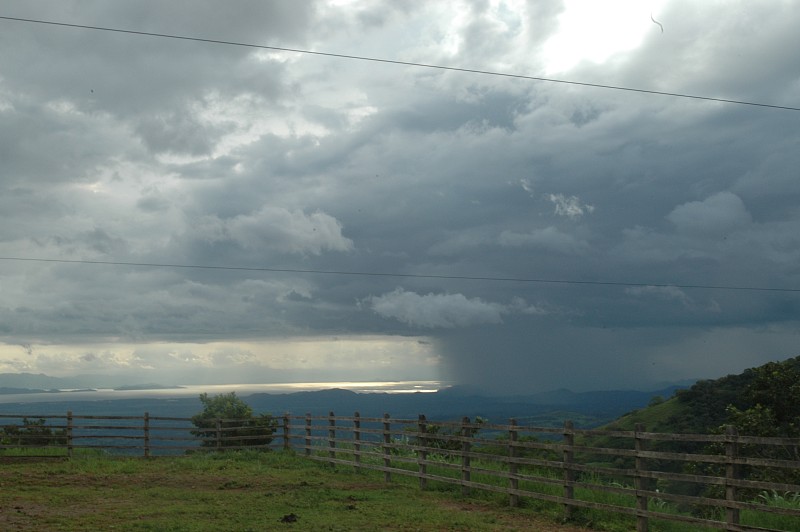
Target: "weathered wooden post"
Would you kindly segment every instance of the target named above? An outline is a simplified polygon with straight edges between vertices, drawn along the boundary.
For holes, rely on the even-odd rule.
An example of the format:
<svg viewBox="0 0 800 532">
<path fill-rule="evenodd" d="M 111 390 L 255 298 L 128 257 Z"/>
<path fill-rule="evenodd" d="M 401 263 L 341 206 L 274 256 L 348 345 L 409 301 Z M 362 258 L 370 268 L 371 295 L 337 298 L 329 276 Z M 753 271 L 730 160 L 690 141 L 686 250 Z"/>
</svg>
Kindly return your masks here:
<svg viewBox="0 0 800 532">
<path fill-rule="evenodd" d="M 286 451 L 290 450 L 290 413 L 286 412 L 283 417 L 283 450 Z"/>
<path fill-rule="evenodd" d="M 305 419 L 305 452 L 306 456 L 311 456 L 311 443 L 312 423 L 311 414 L 307 412 Z"/>
<path fill-rule="evenodd" d="M 518 440 L 517 421 L 513 418 L 510 420 L 508 452 L 509 458 L 509 487 L 512 490 L 509 495 L 509 505 L 516 508 L 519 504 L 519 497 L 515 492 L 518 488 L 519 485 L 517 476 L 518 472 L 518 465 L 515 460 L 518 456 L 518 451 L 516 444 Z"/>
<path fill-rule="evenodd" d="M 389 413 L 385 413 L 383 417 L 384 418 L 383 427 L 383 450 L 384 474 L 384 478 L 385 482 L 391 482 L 391 472 L 388 470 L 391 466 L 391 430 L 390 417 Z"/>
<path fill-rule="evenodd" d="M 334 412 L 330 410 L 328 421 L 329 429 L 328 433 L 329 455 L 330 463 L 332 468 L 336 467 L 335 466 L 336 452 L 335 453 L 336 441 L 335 442 L 336 434 L 336 424 Z"/>
<path fill-rule="evenodd" d="M 144 422 L 143 426 L 144 438 L 144 457 L 149 459 L 150 455 L 150 421 L 149 412 L 144 412 Z"/>
<path fill-rule="evenodd" d="M 428 442 L 426 437 L 427 429 L 426 417 L 424 414 L 420 414 L 418 418 L 418 445 L 420 448 L 417 453 L 418 461 L 419 485 L 420 489 L 423 490 L 427 488 L 427 466 L 426 462 L 428 454 L 427 447 Z"/>
<path fill-rule="evenodd" d="M 216 448 L 218 452 L 221 451 L 222 445 L 222 421 L 219 417 L 215 420 L 216 434 Z"/>
<path fill-rule="evenodd" d="M 726 428 L 726 434 L 725 449 L 727 462 L 726 463 L 726 472 L 725 495 L 726 502 L 736 502 L 736 485 L 731 482 L 739 479 L 740 467 L 735 462 L 738 455 L 738 432 L 735 426 L 729 425 Z M 738 508 L 728 506 L 726 509 L 726 525 L 738 525 L 740 520 L 740 513 Z M 734 530 L 739 528 L 730 527 L 729 530 Z"/>
<path fill-rule="evenodd" d="M 644 425 L 638 422 L 635 426 L 634 436 L 635 454 L 635 470 L 634 485 L 636 492 L 636 532 L 647 532 L 648 528 L 648 519 L 647 515 L 648 505 L 648 497 L 642 493 L 646 488 L 646 479 L 641 475 L 645 470 L 645 460 L 640 454 L 644 449 L 645 444 L 639 433 L 644 432 Z"/>
<path fill-rule="evenodd" d="M 471 449 L 471 445 L 467 438 L 471 437 L 471 431 L 468 426 L 470 422 L 469 417 L 463 417 L 461 434 L 462 438 L 462 480 L 461 491 L 464 496 L 468 495 L 470 491 L 468 484 L 471 479 L 471 465 L 469 453 Z"/>
<path fill-rule="evenodd" d="M 73 457 L 73 414 L 71 410 L 67 412 L 66 434 L 67 438 L 67 445 L 68 457 L 71 458 Z"/>
<path fill-rule="evenodd" d="M 353 430 L 354 446 L 354 457 L 355 467 L 356 473 L 361 471 L 361 425 L 360 414 L 357 410 L 354 414 L 354 418 L 353 422 L 354 426 Z"/>
<path fill-rule="evenodd" d="M 574 499 L 574 471 L 572 467 L 574 456 L 573 445 L 574 447 L 574 426 L 572 421 L 566 420 L 564 424 L 563 439 L 563 446 L 562 460 L 563 472 L 563 488 L 564 498 L 571 500 Z M 571 504 L 565 503 L 565 518 L 570 519 L 573 513 L 573 508 Z"/>
</svg>

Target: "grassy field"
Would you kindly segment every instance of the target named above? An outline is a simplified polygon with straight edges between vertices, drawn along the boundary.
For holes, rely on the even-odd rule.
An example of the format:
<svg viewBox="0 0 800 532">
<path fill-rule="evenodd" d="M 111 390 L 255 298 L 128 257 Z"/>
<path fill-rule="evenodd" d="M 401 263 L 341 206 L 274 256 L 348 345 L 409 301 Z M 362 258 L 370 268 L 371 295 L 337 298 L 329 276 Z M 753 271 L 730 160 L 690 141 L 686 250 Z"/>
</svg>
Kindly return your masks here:
<svg viewBox="0 0 800 532">
<path fill-rule="evenodd" d="M 563 524 L 563 506 L 523 497 L 520 508 L 509 508 L 506 495 L 478 490 L 463 498 L 457 485 L 429 480 L 429 488 L 421 492 L 416 479 L 394 473 L 392 483 L 384 482 L 382 473 L 365 469 L 358 473 L 351 467 L 329 465 L 287 452 L 228 452 L 148 459 L 115 457 L 88 450 L 68 461 L 65 457 L 33 460 L 23 451 L 7 450 L 0 455 L 0 531 L 120 530 L 163 531 L 363 530 L 416 531 L 461 530 L 465 531 L 518 530 L 577 532 L 591 529 L 612 532 L 628 532 L 636 527 L 632 517 L 599 510 L 575 509 L 573 521 Z M 797 518 L 742 511 L 742 523 L 781 530 L 799 530 Z M 632 495 L 598 492 L 578 486 L 575 493 L 579 499 L 632 508 L 634 501 Z M 800 495 L 762 492 L 759 502 L 770 506 L 797 509 Z M 689 524 L 650 519 L 650 532 L 695 532 L 706 529 Z M 520 480 L 520 488 L 558 495 L 561 487 Z M 674 505 L 652 498 L 650 510 L 676 514 Z M 441 476 L 459 475 L 450 468 L 429 466 L 429 472 Z M 495 484 L 495 476 L 474 472 L 471 480 Z M 476 460 L 472 463 L 488 473 L 493 463 Z M 552 471 L 527 471 L 547 478 Z M 595 483 L 607 485 L 607 480 L 597 479 Z M 594 483 L 590 477 L 582 482 Z"/>
<path fill-rule="evenodd" d="M 450 487 L 420 491 L 412 479 L 399 478 L 387 485 L 378 473 L 357 473 L 345 467 L 334 470 L 329 466 L 283 452 L 255 453 L 198 454 L 190 457 L 153 459 L 117 458 L 94 455 L 67 460 L 27 461 L 6 456 L 0 463 L 0 531 L 113 530 L 157 531 L 370 530 L 406 531 L 463 530 L 528 530 L 573 532 L 586 529 L 557 523 L 558 513 L 543 514 L 531 508 L 509 508 L 498 498 L 462 498 Z"/>
</svg>

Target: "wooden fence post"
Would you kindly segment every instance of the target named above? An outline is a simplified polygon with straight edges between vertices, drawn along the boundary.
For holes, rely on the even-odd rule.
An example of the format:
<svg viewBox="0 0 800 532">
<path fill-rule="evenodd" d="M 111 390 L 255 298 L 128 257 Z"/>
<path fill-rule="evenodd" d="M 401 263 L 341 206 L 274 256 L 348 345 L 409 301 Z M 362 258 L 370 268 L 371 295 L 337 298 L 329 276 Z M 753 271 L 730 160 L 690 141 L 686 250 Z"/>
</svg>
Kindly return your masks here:
<svg viewBox="0 0 800 532">
<path fill-rule="evenodd" d="M 384 414 L 383 431 L 383 456 L 384 454 L 383 460 L 385 469 L 384 474 L 384 478 L 385 482 L 391 482 L 391 472 L 387 469 L 391 467 L 391 459 L 390 455 L 391 451 L 391 436 L 390 415 L 386 413 Z"/>
<path fill-rule="evenodd" d="M 306 456 L 311 456 L 311 443 L 312 423 L 311 414 L 307 412 L 305 419 L 305 452 Z"/>
<path fill-rule="evenodd" d="M 645 469 L 645 459 L 639 455 L 644 449 L 644 441 L 639 435 L 640 432 L 644 432 L 644 425 L 640 423 L 636 423 L 634 431 L 634 442 L 636 455 L 635 458 L 635 469 L 636 475 L 634 478 L 634 485 L 636 492 L 636 532 L 647 532 L 648 528 L 648 519 L 647 515 L 648 505 L 648 497 L 641 493 L 646 488 L 645 484 L 646 480 L 641 474 Z"/>
<path fill-rule="evenodd" d="M 288 412 L 285 412 L 283 418 L 283 451 L 290 451 L 290 416 Z"/>
<path fill-rule="evenodd" d="M 353 430 L 354 446 L 354 454 L 355 470 L 360 473 L 361 469 L 361 442 L 361 427 L 360 414 L 357 410 L 354 414 L 354 418 L 353 422 L 354 426 Z"/>
<path fill-rule="evenodd" d="M 68 457 L 71 458 L 73 457 L 73 414 L 71 410 L 67 412 L 66 434 L 67 438 L 67 447 Z"/>
<path fill-rule="evenodd" d="M 564 446 L 562 455 L 563 469 L 563 486 L 564 498 L 569 499 L 574 499 L 574 488 L 572 484 L 575 476 L 572 467 L 574 456 L 574 452 L 572 448 L 574 445 L 574 434 L 573 430 L 574 426 L 572 421 L 566 420 L 564 424 L 563 441 Z M 571 504 L 565 503 L 565 519 L 571 519 L 573 512 L 573 508 Z"/>
<path fill-rule="evenodd" d="M 471 443 L 465 439 L 462 442 L 462 482 L 461 491 L 463 496 L 469 495 L 470 487 L 463 482 L 470 482 L 471 478 L 471 467 L 470 458 L 468 454 L 471 449 Z M 469 417 L 463 417 L 461 434 L 463 438 L 471 437 L 471 430 L 467 426 L 470 422 Z"/>
<path fill-rule="evenodd" d="M 215 420 L 216 434 L 216 448 L 218 452 L 221 451 L 222 443 L 222 421 L 219 417 Z"/>
<path fill-rule="evenodd" d="M 144 437 L 144 457 L 149 459 L 150 455 L 150 421 L 149 412 L 144 412 L 144 423 L 143 427 Z"/>
<path fill-rule="evenodd" d="M 518 455 L 518 451 L 516 444 L 518 440 L 517 421 L 513 417 L 510 421 L 508 454 L 510 459 L 509 464 L 509 486 L 511 490 L 517 490 L 519 484 L 516 476 L 518 473 L 518 464 L 514 461 Z M 519 499 L 518 495 L 514 493 L 509 493 L 509 505 L 516 508 L 519 504 Z"/>
<path fill-rule="evenodd" d="M 336 463 L 332 461 L 336 458 L 335 446 L 336 448 L 336 430 L 335 428 L 336 424 L 334 412 L 330 410 L 329 415 L 328 423 L 329 427 L 328 435 L 329 453 L 329 458 L 331 461 L 331 467 L 334 468 Z"/>
<path fill-rule="evenodd" d="M 427 466 L 426 461 L 428 456 L 427 445 L 427 438 L 425 435 L 427 431 L 426 415 L 420 414 L 418 418 L 418 430 L 419 434 L 418 439 L 418 445 L 421 449 L 417 452 L 418 460 L 419 486 L 421 490 L 427 489 L 427 478 L 424 477 L 427 475 Z"/>
<path fill-rule="evenodd" d="M 739 480 L 740 467 L 734 461 L 738 455 L 738 432 L 735 426 L 729 425 L 726 428 L 726 437 L 725 448 L 727 461 L 726 466 L 726 473 L 725 496 L 726 502 L 736 502 L 736 486 L 730 483 L 729 480 Z M 726 525 L 738 525 L 740 520 L 740 513 L 738 508 L 726 507 Z"/>
</svg>

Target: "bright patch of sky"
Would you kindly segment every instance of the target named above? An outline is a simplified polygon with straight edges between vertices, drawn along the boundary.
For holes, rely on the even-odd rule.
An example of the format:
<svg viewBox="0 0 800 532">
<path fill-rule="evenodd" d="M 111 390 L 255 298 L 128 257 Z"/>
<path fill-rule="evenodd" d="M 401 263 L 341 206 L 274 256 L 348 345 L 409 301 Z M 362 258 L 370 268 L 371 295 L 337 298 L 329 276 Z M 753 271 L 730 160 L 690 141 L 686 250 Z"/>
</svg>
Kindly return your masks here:
<svg viewBox="0 0 800 532">
<path fill-rule="evenodd" d="M 608 0 L 604 1 L 584 0 L 564 0 L 564 12 L 558 17 L 558 32 L 545 43 L 543 53 L 547 73 L 566 72 L 583 61 L 602 63 L 617 54 L 632 50 L 638 47 L 648 33 L 661 33 L 661 26 L 654 23 L 650 16 L 657 21 L 662 7 L 666 4 L 668 0 Z"/>
<path fill-rule="evenodd" d="M 357 381 L 373 380 L 386 375 L 393 375 L 398 380 L 408 380 L 408 376 L 425 376 L 427 381 L 439 379 L 439 358 L 430 340 L 424 337 L 402 337 L 358 335 L 320 338 L 302 337 L 278 339 L 196 342 L 131 343 L 111 341 L 94 344 L 30 344 L 16 345 L 0 344 L 0 373 L 46 373 L 51 376 L 92 375 L 119 377 L 127 373 L 138 374 L 139 382 L 160 382 L 168 384 L 217 383 L 283 383 L 302 380 L 302 376 L 328 379 L 349 377 Z"/>
</svg>

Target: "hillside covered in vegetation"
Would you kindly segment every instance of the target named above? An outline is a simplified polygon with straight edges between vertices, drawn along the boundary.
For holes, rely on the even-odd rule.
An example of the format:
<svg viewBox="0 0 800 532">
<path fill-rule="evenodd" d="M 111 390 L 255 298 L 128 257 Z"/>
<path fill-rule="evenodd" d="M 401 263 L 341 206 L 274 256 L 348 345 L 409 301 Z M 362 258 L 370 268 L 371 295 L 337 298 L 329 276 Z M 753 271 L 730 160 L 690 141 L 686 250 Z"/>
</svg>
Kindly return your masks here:
<svg viewBox="0 0 800 532">
<path fill-rule="evenodd" d="M 800 437 L 800 356 L 779 362 L 770 362 L 759 367 L 747 369 L 740 374 L 727 376 L 714 380 L 701 380 L 688 389 L 678 391 L 666 401 L 656 397 L 647 408 L 633 411 L 606 426 L 610 429 L 631 430 L 640 422 L 647 431 L 658 432 L 694 433 L 700 434 L 718 432 L 723 425 L 734 425 L 742 435 Z"/>
</svg>

